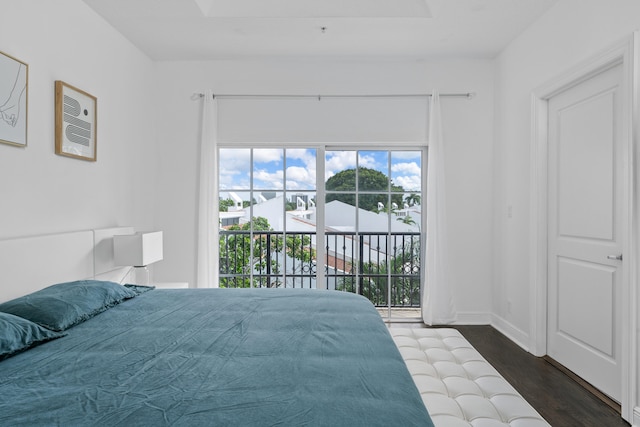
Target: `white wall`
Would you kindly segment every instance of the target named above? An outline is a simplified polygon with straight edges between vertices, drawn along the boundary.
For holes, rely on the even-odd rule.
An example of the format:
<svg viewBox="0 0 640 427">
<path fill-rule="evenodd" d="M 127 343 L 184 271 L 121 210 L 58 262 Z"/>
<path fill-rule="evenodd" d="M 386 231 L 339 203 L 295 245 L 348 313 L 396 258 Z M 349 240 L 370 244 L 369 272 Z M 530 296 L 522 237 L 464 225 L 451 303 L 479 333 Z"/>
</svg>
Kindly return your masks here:
<svg viewBox="0 0 640 427">
<path fill-rule="evenodd" d="M 269 60 L 234 60 L 203 62 L 162 62 L 158 64 L 157 89 L 163 95 L 160 103 L 159 144 L 162 150 L 157 215 L 157 224 L 165 233 L 165 260 L 156 266 L 156 276 L 168 281 L 187 281 L 194 284 L 195 268 L 198 145 L 201 102 L 189 99 L 193 93 L 211 89 L 216 93 L 239 94 L 347 94 L 428 93 L 437 88 L 441 93 L 477 91 L 476 99 L 442 98 L 446 146 L 451 236 L 452 278 L 461 319 L 488 321 L 491 305 L 492 256 L 491 252 L 492 222 L 493 61 L 488 60 L 400 61 L 281 59 Z M 402 107 L 406 116 L 416 116 L 411 107 Z M 235 117 L 236 121 L 247 122 L 248 116 Z M 294 127 L 298 124 L 291 120 L 287 125 Z"/>
<path fill-rule="evenodd" d="M 561 0 L 501 53 L 496 60 L 496 96 L 495 193 L 495 254 L 494 307 L 496 316 L 520 333 L 521 342 L 527 343 L 530 328 L 529 295 L 530 276 L 529 259 L 530 159 L 530 142 L 531 116 L 530 95 L 536 88 L 631 34 L 640 27 L 640 2 L 633 0 L 600 1 L 596 0 Z M 513 218 L 507 218 L 506 211 L 512 206 Z"/>
<path fill-rule="evenodd" d="M 121 225 L 132 225 L 144 228 L 153 226 L 153 202 L 156 158 L 152 78 L 155 65 L 80 0 L 24 0 L 18 1 L 0 0 L 0 50 L 29 64 L 28 101 L 28 146 L 23 148 L 0 144 L 0 239 L 28 235 Z M 54 80 L 62 80 L 97 97 L 97 163 L 54 155 Z"/>
</svg>

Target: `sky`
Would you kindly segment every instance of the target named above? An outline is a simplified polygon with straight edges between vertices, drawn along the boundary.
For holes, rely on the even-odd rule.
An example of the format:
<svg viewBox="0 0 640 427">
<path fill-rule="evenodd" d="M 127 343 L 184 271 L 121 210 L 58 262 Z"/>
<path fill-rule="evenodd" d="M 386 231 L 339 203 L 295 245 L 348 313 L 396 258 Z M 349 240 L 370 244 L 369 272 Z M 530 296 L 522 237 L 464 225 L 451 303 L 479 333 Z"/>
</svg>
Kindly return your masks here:
<svg viewBox="0 0 640 427">
<path fill-rule="evenodd" d="M 254 190 L 288 190 L 293 191 L 316 190 L 316 149 L 288 148 L 286 149 L 253 149 L 253 168 Z M 358 166 L 377 170 L 390 177 L 394 184 L 402 186 L 406 191 L 421 191 L 421 151 L 339 150 L 341 151 L 326 151 L 325 156 L 325 181 L 342 170 L 353 169 Z M 251 149 L 225 149 L 220 149 L 219 185 L 221 190 L 245 190 L 250 188 Z"/>
</svg>

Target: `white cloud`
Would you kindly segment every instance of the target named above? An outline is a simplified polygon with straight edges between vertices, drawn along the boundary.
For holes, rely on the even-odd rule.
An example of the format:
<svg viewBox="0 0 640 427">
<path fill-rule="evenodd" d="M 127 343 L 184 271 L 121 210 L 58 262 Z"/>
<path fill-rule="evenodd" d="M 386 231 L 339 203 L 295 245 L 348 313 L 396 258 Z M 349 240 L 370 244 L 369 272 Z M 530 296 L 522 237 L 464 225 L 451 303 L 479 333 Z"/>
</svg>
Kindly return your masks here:
<svg viewBox="0 0 640 427">
<path fill-rule="evenodd" d="M 284 175 L 282 170 L 278 170 L 272 173 L 265 170 L 256 170 L 253 175 L 254 181 L 254 187 L 262 189 L 283 189 L 283 177 Z"/>
<path fill-rule="evenodd" d="M 392 161 L 400 160 L 421 159 L 421 151 L 393 151 L 392 154 Z"/>
<path fill-rule="evenodd" d="M 287 169 L 287 189 L 315 189 L 315 181 L 316 177 L 315 164 L 313 169 L 295 166 L 289 167 Z"/>
<path fill-rule="evenodd" d="M 219 187 L 222 189 L 249 189 L 249 184 L 248 175 L 232 171 L 224 170 L 220 172 L 219 179 Z"/>
<path fill-rule="evenodd" d="M 249 188 L 250 149 L 221 149 L 219 163 L 220 168 L 219 170 L 220 188 Z"/>
<path fill-rule="evenodd" d="M 400 185 L 407 191 L 418 191 L 421 187 L 421 174 L 422 172 L 420 166 L 415 162 L 409 162 L 407 163 L 397 163 L 392 165 L 391 169 L 394 174 L 393 181 L 396 185 Z"/>
<path fill-rule="evenodd" d="M 282 161 L 283 155 L 283 149 L 254 149 L 254 163 L 267 163 L 274 162 L 278 163 Z"/>
<path fill-rule="evenodd" d="M 298 148 L 295 148 L 286 150 L 287 158 L 294 159 L 302 160 L 306 163 L 315 162 L 316 157 L 315 150 L 311 150 Z"/>
<path fill-rule="evenodd" d="M 392 172 L 397 172 L 409 174 L 414 175 L 421 175 L 421 169 L 416 162 L 411 162 L 409 163 L 399 163 L 393 164 L 391 168 Z"/>
<path fill-rule="evenodd" d="M 250 149 L 220 149 L 219 151 L 221 160 L 227 161 L 231 160 L 236 161 L 240 161 L 248 164 L 250 157 Z"/>
<path fill-rule="evenodd" d="M 373 169 L 378 169 L 376 159 L 373 155 L 364 155 L 360 153 L 358 165 L 362 167 Z M 381 165 L 386 169 L 387 169 L 387 165 Z"/>
<path fill-rule="evenodd" d="M 355 168 L 356 164 L 356 155 L 355 151 L 336 151 L 328 153 L 325 165 L 325 181 L 339 172 L 343 170 Z"/>
<path fill-rule="evenodd" d="M 393 179 L 394 184 L 399 185 L 406 191 L 420 191 L 421 185 L 421 180 L 420 176 L 412 175 L 407 176 L 398 176 Z"/>
</svg>

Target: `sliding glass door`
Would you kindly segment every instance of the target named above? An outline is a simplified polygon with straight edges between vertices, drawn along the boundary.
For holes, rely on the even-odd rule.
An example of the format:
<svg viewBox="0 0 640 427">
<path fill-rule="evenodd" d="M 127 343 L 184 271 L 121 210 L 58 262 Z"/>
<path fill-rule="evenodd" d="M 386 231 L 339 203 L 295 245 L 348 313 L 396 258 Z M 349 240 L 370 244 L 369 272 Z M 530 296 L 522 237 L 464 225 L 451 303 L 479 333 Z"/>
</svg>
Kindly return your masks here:
<svg viewBox="0 0 640 427">
<path fill-rule="evenodd" d="M 420 298 L 420 260 L 422 212 L 421 211 L 423 150 L 355 150 L 329 149 L 325 155 L 325 196 L 326 272 L 328 287 L 360 294 L 366 297 L 378 307 L 386 309 L 385 316 L 392 317 L 404 316 L 408 317 L 419 316 Z"/>
<path fill-rule="evenodd" d="M 398 150 L 376 150 L 348 149 L 319 146 L 318 147 L 220 148 L 219 180 L 220 268 L 220 287 L 266 287 L 319 288 L 357 293 L 369 299 L 388 317 L 419 315 L 420 288 L 423 169 L 425 150 L 421 147 Z"/>
</svg>

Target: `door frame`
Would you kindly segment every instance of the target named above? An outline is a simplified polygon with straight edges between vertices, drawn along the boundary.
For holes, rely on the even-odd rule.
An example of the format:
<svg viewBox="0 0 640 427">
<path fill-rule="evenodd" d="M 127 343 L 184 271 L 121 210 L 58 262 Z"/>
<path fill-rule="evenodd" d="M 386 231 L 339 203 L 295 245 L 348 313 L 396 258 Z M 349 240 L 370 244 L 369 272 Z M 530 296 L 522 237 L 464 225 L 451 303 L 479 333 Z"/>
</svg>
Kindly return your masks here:
<svg viewBox="0 0 640 427">
<path fill-rule="evenodd" d="M 553 96 L 594 76 L 614 66 L 622 65 L 622 137 L 629 154 L 624 165 L 623 204 L 625 211 L 625 226 L 629 232 L 623 244 L 624 261 L 621 266 L 622 278 L 621 347 L 622 391 L 622 418 L 633 424 L 635 412 L 637 423 L 640 418 L 640 408 L 634 408 L 637 397 L 636 387 L 637 363 L 637 329 L 638 265 L 640 230 L 637 205 L 639 201 L 635 194 L 636 188 L 640 189 L 640 177 L 635 176 L 636 165 L 639 164 L 636 151 L 638 100 L 638 71 L 635 63 L 638 59 L 639 33 L 635 33 L 533 91 L 531 98 L 532 127 L 531 131 L 530 218 L 530 293 L 530 326 L 529 345 L 531 353 L 537 356 L 547 355 L 547 278 L 548 189 L 548 102 Z"/>
</svg>

